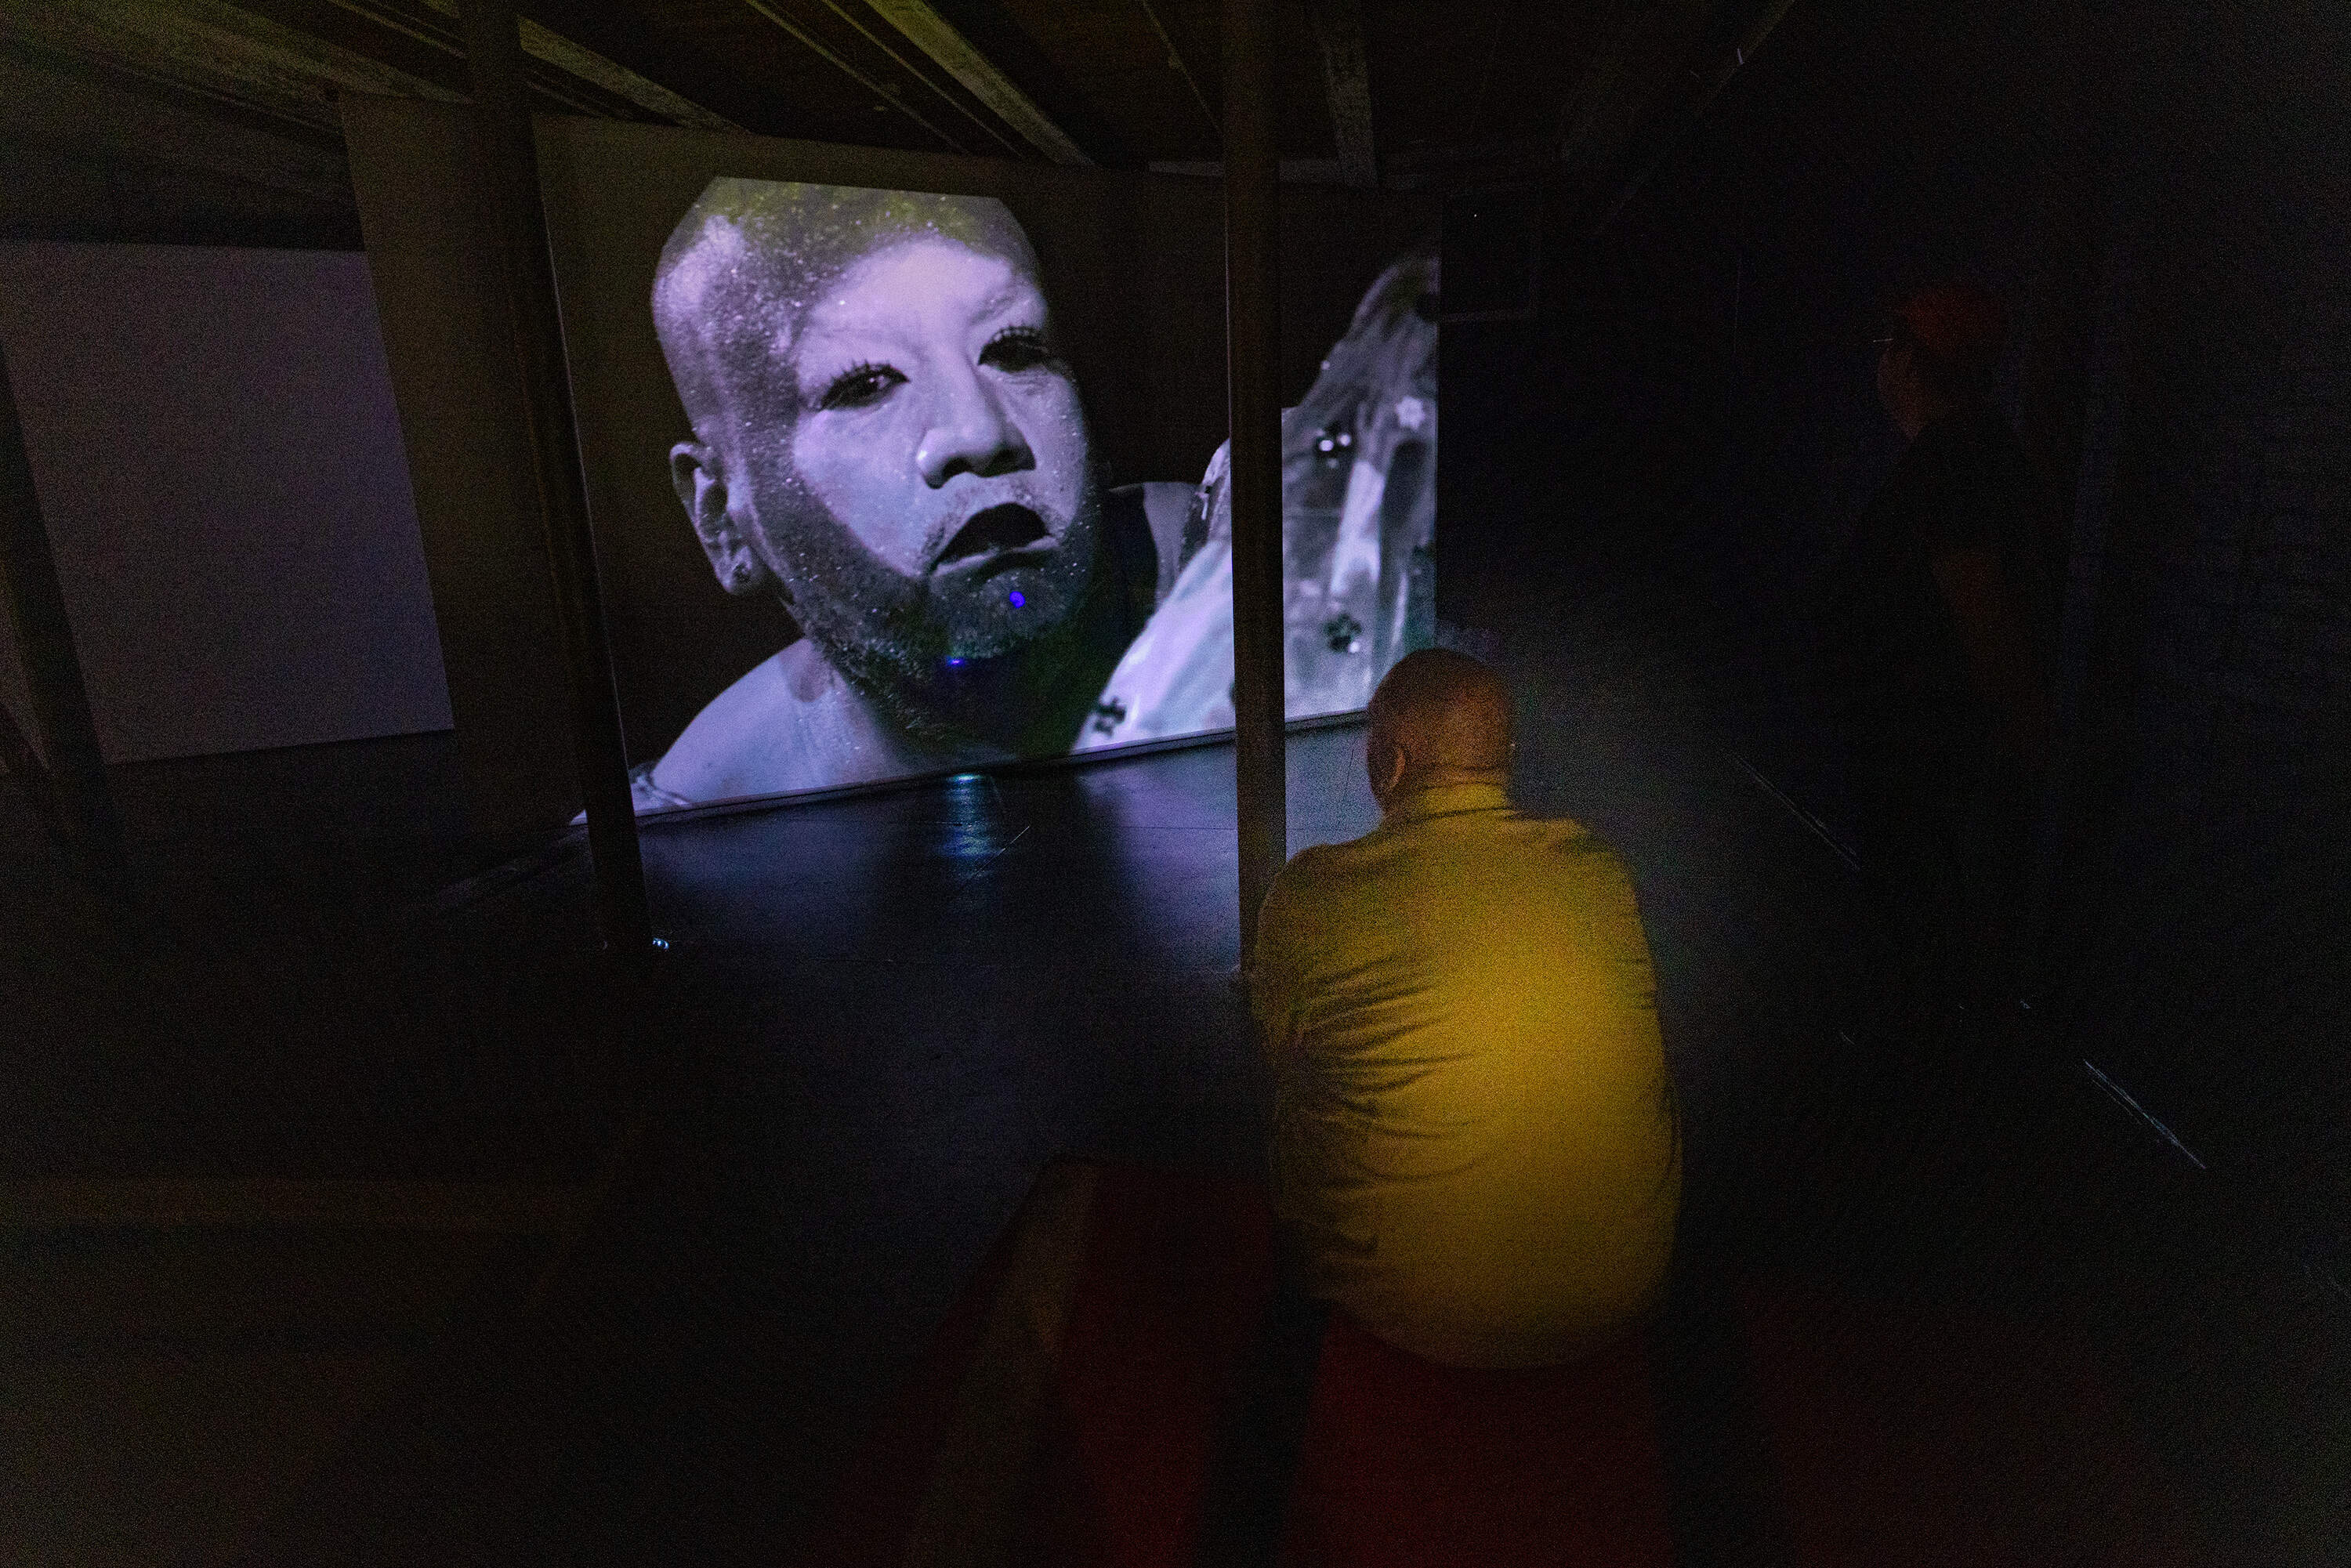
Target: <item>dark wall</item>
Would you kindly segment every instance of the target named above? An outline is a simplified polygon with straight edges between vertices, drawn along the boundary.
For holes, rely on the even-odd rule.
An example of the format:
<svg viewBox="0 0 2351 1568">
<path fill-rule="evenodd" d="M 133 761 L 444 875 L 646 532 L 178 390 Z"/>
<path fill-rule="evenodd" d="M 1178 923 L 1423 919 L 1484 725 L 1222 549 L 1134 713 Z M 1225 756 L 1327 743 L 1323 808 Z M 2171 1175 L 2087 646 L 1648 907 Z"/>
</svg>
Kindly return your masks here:
<svg viewBox="0 0 2351 1568">
<path fill-rule="evenodd" d="M 2351 1061 L 2341 1049 L 2351 951 L 2337 931 L 2351 856 L 2341 801 L 2351 798 L 2351 11 L 2283 6 L 2175 18 L 2126 35 L 2113 181 L 2126 339 L 2112 511 L 2100 550 L 2084 552 L 2077 576 L 2105 570 L 2083 663 L 2087 692 L 2074 853 L 2060 882 L 2056 953 L 2086 1040 L 2166 1084 L 2181 1119 L 2233 1159 L 2336 1184 L 2351 1167 Z"/>
<path fill-rule="evenodd" d="M 1922 281 L 1968 277 L 2002 295 L 2017 321 L 1999 393 L 2040 471 L 2036 524 L 2065 573 L 2057 680 L 2075 703 L 2063 787 L 2053 800 L 2040 988 L 2052 1041 L 2128 1080 L 2208 1156 L 2303 1178 L 2343 1176 L 2348 1077 L 2338 1039 L 2351 967 L 2327 911 L 2351 883 L 2351 842 L 2338 804 L 2351 790 L 2351 11 L 2319 4 L 1799 5 L 1619 219 L 1599 234 L 1561 218 L 1547 235 L 1541 319 L 1447 329 L 1444 614 L 1473 624 L 1512 615 L 1536 580 L 1648 594 L 1705 662 L 1724 738 L 1833 827 L 1844 817 L 1838 759 L 1809 655 L 1823 580 L 1898 446 L 1873 396 L 1874 330 L 1882 308 Z"/>
</svg>

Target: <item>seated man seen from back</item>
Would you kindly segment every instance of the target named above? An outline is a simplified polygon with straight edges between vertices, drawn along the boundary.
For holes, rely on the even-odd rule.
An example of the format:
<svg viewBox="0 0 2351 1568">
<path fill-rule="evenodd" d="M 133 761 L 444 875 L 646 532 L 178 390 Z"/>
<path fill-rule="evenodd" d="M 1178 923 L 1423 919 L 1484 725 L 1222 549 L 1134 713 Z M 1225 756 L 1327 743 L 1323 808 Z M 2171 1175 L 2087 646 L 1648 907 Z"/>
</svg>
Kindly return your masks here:
<svg viewBox="0 0 2351 1568">
<path fill-rule="evenodd" d="M 1361 840 L 1301 851 L 1279 875 L 1262 910 L 1251 989 L 1277 1078 L 1274 1202 L 1301 1256 L 1310 1290 L 1395 1347 L 1452 1366 L 1526 1367 L 1572 1361 L 1622 1334 L 1658 1295 L 1670 1253 L 1681 1182 L 1677 1126 L 1656 1011 L 1650 957 L 1628 876 L 1615 854 L 1576 822 L 1520 817 L 1504 795 L 1513 747 L 1509 694 L 1491 669 L 1460 653 L 1424 650 L 1399 661 L 1373 695 L 1367 763 L 1382 825 Z"/>
</svg>

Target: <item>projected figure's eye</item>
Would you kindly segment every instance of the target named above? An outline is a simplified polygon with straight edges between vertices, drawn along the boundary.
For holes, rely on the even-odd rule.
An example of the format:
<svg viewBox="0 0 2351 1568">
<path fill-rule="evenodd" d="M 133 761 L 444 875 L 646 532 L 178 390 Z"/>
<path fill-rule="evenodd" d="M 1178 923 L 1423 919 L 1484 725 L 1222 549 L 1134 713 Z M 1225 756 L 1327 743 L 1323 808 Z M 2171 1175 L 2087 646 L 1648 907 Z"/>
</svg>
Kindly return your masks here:
<svg viewBox="0 0 2351 1568">
<path fill-rule="evenodd" d="M 878 402 L 893 387 L 905 382 L 907 377 L 891 366 L 868 362 L 857 366 L 837 377 L 828 385 L 819 400 L 820 409 L 828 410 L 862 408 Z"/>
<path fill-rule="evenodd" d="M 1059 362 L 1042 329 L 1028 327 L 1011 327 L 1000 331 L 981 351 L 980 363 L 1008 373 L 1015 374 L 1032 370 L 1056 367 Z"/>
</svg>

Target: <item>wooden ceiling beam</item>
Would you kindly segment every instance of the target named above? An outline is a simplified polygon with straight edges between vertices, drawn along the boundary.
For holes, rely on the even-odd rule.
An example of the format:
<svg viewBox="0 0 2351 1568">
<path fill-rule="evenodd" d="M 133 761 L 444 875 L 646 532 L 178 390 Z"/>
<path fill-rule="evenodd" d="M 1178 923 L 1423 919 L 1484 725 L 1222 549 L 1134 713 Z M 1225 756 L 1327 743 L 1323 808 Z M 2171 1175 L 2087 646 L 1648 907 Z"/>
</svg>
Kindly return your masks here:
<svg viewBox="0 0 2351 1568">
<path fill-rule="evenodd" d="M 1793 0 L 1768 0 L 1738 42 L 1707 72 L 1693 72 L 1700 87 L 1686 108 L 1679 121 L 1663 137 L 1653 154 L 1633 173 L 1598 222 L 1604 229 L 1635 199 L 1687 132 L 1701 118 L 1713 100 L 1747 65 L 1790 9 Z"/>
<path fill-rule="evenodd" d="M 335 89 L 464 103 L 465 93 L 222 0 L 0 0 L 0 16 L 22 37 L 60 54 L 131 76 L 221 99 L 325 130 L 340 129 L 329 94 Z M 528 19 L 521 19 L 521 38 L 526 53 L 562 75 L 540 84 L 556 99 L 585 112 L 610 114 L 613 99 L 680 125 L 730 131 L 742 128 L 681 96 Z M 329 0 L 341 9 L 459 59 L 464 50 L 453 29 L 436 26 L 436 17 L 455 18 L 456 0 L 419 0 L 404 8 L 382 0 Z M 608 94 L 602 104 L 563 91 L 565 78 Z"/>
<path fill-rule="evenodd" d="M 828 64 L 860 85 L 883 105 L 909 118 L 948 148 L 960 153 L 970 150 L 956 137 L 932 121 L 906 101 L 904 96 L 874 78 L 765 0 L 743 0 L 744 5 Z"/>
<path fill-rule="evenodd" d="M 1598 28 L 1599 43 L 1561 104 L 1556 131 L 1548 136 L 1409 149 L 1384 160 L 1384 182 L 1399 188 L 1531 180 L 1565 185 L 1573 206 L 1584 206 L 1604 225 L 1638 189 L 1671 143 L 1743 65 L 1789 8 L 1792 0 L 1763 0 L 1749 26 L 1719 63 L 1709 58 L 1695 70 L 1691 62 L 1722 0 L 1613 0 Z"/>
<path fill-rule="evenodd" d="M 1339 161 L 1332 159 L 1283 159 L 1279 162 L 1278 177 L 1280 183 L 1336 185 L 1353 183 Z M 1154 160 L 1144 165 L 1149 172 L 1183 177 L 1222 180 L 1226 166 L 1221 160 Z"/>
<path fill-rule="evenodd" d="M 1043 112 L 1031 99 L 924 0 L 866 0 L 872 9 L 1032 146 L 1055 163 L 1091 166 L 1096 162 Z"/>
<path fill-rule="evenodd" d="M 1308 0 L 1310 20 L 1322 61 L 1338 162 L 1344 184 L 1369 189 L 1379 183 L 1367 60 L 1360 0 Z"/>
<path fill-rule="evenodd" d="M 1445 185 L 1549 178 L 1557 172 L 1556 144 L 1550 137 L 1520 137 L 1459 144 L 1411 147 L 1387 156 L 1383 162 L 1383 183 L 1395 190 L 1416 190 Z"/>
<path fill-rule="evenodd" d="M 847 9 L 841 0 L 820 0 L 825 7 L 883 56 L 909 79 L 918 82 L 1015 158 L 1022 155 L 1021 145 L 946 89 L 928 73 L 913 66 Z M 848 5 L 858 5 L 861 0 L 847 0 Z"/>
<path fill-rule="evenodd" d="M 1671 0 L 1659 5 L 1617 0 L 1603 45 L 1562 107 L 1557 156 L 1561 170 L 1572 182 L 1604 176 L 1624 152 L 1645 109 L 1657 95 L 1699 38 L 1713 9 L 1710 0 Z"/>
<path fill-rule="evenodd" d="M 0 135 L 72 158 L 118 160 L 286 193 L 300 198 L 305 211 L 320 204 L 347 205 L 350 200 L 349 172 L 343 155 L 321 136 L 298 130 L 280 134 L 197 108 L 160 100 L 137 89 L 121 86 L 89 65 L 68 61 L 48 68 L 0 54 Z"/>
<path fill-rule="evenodd" d="M 463 94 L 216 0 L 0 0 L 0 17 L 21 36 L 66 56 L 141 78 L 256 107 L 277 116 L 329 130 L 338 125 L 328 89 L 463 102 Z"/>
<path fill-rule="evenodd" d="M 523 16 L 518 16 L 519 39 L 524 54 L 648 112 L 684 127 L 739 131 L 744 128 L 632 70 Z M 338 6 L 381 24 L 414 33 L 393 19 L 379 0 L 331 0 Z M 458 16 L 457 0 L 421 0 L 434 11 L 453 20 Z M 453 50 L 462 56 L 462 45 Z"/>
</svg>

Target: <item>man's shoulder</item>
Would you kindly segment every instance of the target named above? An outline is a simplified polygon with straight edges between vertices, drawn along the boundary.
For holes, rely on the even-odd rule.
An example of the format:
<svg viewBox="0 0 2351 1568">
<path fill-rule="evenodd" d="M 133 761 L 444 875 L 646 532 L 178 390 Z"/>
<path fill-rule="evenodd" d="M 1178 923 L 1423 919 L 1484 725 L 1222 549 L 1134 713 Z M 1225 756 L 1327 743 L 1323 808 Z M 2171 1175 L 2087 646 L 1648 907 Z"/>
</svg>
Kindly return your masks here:
<svg viewBox="0 0 2351 1568">
<path fill-rule="evenodd" d="M 720 800 L 855 781 L 837 775 L 845 761 L 836 732 L 845 729 L 847 685 L 810 643 L 802 638 L 758 664 L 715 696 L 695 717 L 652 770 L 651 781 L 664 792 L 693 801 Z"/>
<path fill-rule="evenodd" d="M 1364 859 L 1364 850 L 1375 835 L 1367 835 L 1363 838 L 1333 843 L 1312 844 L 1299 850 L 1289 859 L 1275 880 L 1277 887 L 1286 881 L 1293 885 L 1329 880 L 1361 866 Z"/>
<path fill-rule="evenodd" d="M 1606 844 L 1578 821 L 1565 817 L 1547 818 L 1510 811 L 1463 812 L 1401 824 L 1386 823 L 1355 839 L 1310 845 L 1293 853 L 1281 874 L 1301 881 L 1381 873 L 1444 857 L 1463 845 L 1505 854 L 1612 854 Z"/>
<path fill-rule="evenodd" d="M 1573 818 L 1514 815 L 1509 821 L 1510 837 L 1529 854 L 1542 857 L 1574 874 L 1625 874 L 1625 862 L 1614 844 Z"/>
<path fill-rule="evenodd" d="M 1355 874 L 1359 860 L 1349 852 L 1364 840 L 1345 843 L 1310 845 L 1294 852 L 1277 874 L 1267 894 L 1263 920 L 1268 925 L 1294 928 L 1332 909 L 1333 891 Z"/>
<path fill-rule="evenodd" d="M 1565 893 L 1575 889 L 1586 895 L 1594 889 L 1631 888 L 1630 870 L 1615 847 L 1578 820 L 1563 816 L 1541 816 L 1512 811 L 1455 821 L 1456 841 L 1483 878 L 1499 877 L 1528 890 L 1547 886 Z"/>
</svg>

